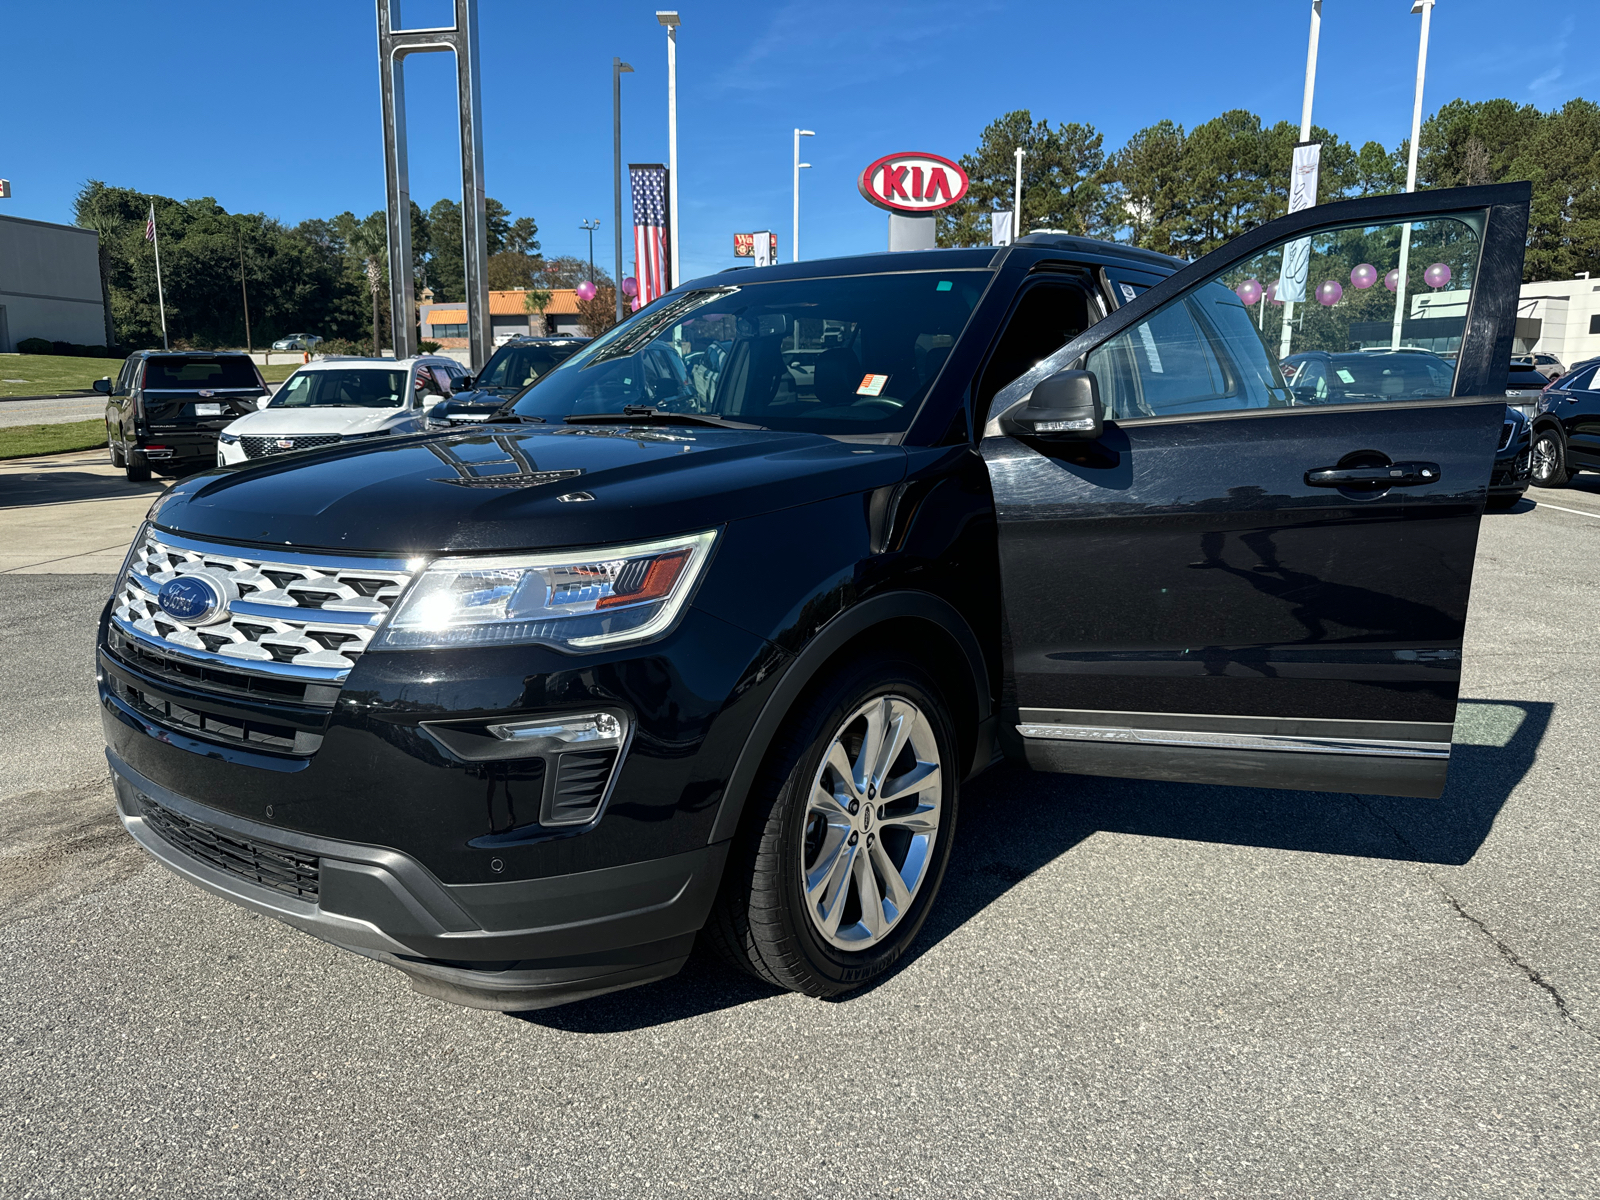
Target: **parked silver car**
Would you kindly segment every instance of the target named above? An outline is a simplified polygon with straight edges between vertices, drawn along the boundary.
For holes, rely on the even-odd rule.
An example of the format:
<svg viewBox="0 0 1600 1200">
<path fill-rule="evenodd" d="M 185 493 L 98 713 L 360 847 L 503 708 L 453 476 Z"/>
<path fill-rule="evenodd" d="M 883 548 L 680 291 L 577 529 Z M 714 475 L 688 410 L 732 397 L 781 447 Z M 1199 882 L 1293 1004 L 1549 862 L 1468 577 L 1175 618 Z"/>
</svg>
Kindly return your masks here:
<svg viewBox="0 0 1600 1200">
<path fill-rule="evenodd" d="M 272 350 L 297 350 L 308 351 L 313 349 L 324 340 L 320 336 L 302 333 L 294 333 L 275 341 L 272 345 Z"/>
</svg>

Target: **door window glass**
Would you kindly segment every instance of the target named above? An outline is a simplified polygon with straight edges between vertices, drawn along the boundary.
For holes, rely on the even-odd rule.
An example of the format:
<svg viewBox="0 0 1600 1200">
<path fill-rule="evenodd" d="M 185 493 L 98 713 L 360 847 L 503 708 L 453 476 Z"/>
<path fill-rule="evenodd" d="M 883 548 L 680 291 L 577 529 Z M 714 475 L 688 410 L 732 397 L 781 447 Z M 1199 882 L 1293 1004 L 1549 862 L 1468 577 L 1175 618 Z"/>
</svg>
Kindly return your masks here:
<svg viewBox="0 0 1600 1200">
<path fill-rule="evenodd" d="M 1436 218 L 1420 222 L 1326 229 L 1273 246 L 1196 287 L 1089 354 L 1087 367 L 1098 376 L 1107 417 L 1122 419 L 1314 404 L 1380 402 L 1449 396 L 1480 250 L 1480 237 L 1467 219 Z"/>
<path fill-rule="evenodd" d="M 993 397 L 1004 385 L 1019 377 L 1083 331 L 1092 323 L 1087 295 L 1080 287 L 1066 283 L 1044 283 L 1035 285 L 1024 291 L 983 373 L 977 393 L 977 411 L 986 412 Z M 946 346 L 937 356 L 941 364 L 948 350 Z"/>
</svg>

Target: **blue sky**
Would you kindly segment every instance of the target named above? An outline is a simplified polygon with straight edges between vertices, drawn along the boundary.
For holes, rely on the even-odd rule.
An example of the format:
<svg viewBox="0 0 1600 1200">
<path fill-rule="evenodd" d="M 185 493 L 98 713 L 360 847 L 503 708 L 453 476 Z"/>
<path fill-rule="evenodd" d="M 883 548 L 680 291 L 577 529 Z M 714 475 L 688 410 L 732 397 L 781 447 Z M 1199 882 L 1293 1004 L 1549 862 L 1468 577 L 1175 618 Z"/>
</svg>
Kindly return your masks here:
<svg viewBox="0 0 1600 1200">
<path fill-rule="evenodd" d="M 798 124 L 819 134 L 803 143 L 803 249 L 807 257 L 875 250 L 886 244 L 885 215 L 858 197 L 855 177 L 870 160 L 889 151 L 927 150 L 958 158 L 993 118 L 1011 109 L 1096 125 L 1112 150 L 1137 129 L 1168 116 L 1188 127 L 1235 106 L 1275 119 L 1299 117 L 1310 0 L 1141 0 L 1038 3 L 840 0 L 753 4 L 682 0 L 679 52 L 680 212 L 685 277 L 732 264 L 732 233 L 770 227 L 789 259 L 791 130 Z M 11 5 L 6 16 L 9 118 L 0 141 L 0 171 L 14 186 L 0 213 L 68 222 L 73 194 L 85 178 L 186 198 L 210 194 L 231 211 L 262 211 L 288 222 L 384 205 L 374 6 L 370 0 L 275 0 L 270 4 L 83 0 L 66 5 Z M 597 260 L 612 253 L 610 58 L 619 54 L 637 70 L 624 78 L 624 162 L 666 160 L 665 36 L 649 3 L 480 0 L 487 191 L 539 225 L 546 253 L 588 253 L 580 220 L 598 216 Z M 1440 0 L 1434 14 L 1425 105 L 1502 96 L 1550 109 L 1574 97 L 1600 95 L 1600 5 L 1588 0 Z M 1325 0 L 1315 119 L 1350 141 L 1395 144 L 1408 134 L 1418 28 L 1408 0 Z M 450 56 L 412 57 L 407 72 L 413 197 L 424 203 L 461 191 Z M 448 20 L 451 0 L 404 0 L 404 23 L 411 28 Z"/>
</svg>

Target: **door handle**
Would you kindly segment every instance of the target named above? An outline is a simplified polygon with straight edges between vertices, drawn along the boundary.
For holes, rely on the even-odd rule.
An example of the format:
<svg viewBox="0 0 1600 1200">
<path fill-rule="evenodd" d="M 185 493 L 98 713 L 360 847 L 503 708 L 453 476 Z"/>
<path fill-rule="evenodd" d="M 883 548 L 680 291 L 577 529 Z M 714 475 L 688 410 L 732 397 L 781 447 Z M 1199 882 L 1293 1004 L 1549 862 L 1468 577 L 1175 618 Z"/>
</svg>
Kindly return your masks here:
<svg viewBox="0 0 1600 1200">
<path fill-rule="evenodd" d="M 1387 466 L 1333 467 L 1316 468 L 1306 472 L 1305 481 L 1307 486 L 1362 489 L 1380 489 L 1426 485 L 1438 482 L 1442 475 L 1437 463 L 1409 461 L 1393 463 Z"/>
</svg>

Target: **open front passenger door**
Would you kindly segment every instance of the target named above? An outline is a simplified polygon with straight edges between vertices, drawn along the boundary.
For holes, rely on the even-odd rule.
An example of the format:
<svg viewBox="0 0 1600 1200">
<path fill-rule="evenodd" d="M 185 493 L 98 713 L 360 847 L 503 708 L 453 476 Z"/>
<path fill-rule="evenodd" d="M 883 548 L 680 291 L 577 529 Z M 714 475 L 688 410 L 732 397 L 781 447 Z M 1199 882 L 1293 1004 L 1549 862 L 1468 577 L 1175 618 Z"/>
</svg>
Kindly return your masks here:
<svg viewBox="0 0 1600 1200">
<path fill-rule="evenodd" d="M 995 395 L 981 442 L 997 505 L 1003 599 L 1009 632 L 1006 742 L 1038 769 L 1114 776 L 1435 797 L 1445 785 L 1479 519 L 1505 414 L 1504 378 L 1512 347 L 1530 190 L 1515 184 L 1363 199 L 1307 209 L 1253 231 L 1144 291 Z"/>
</svg>

